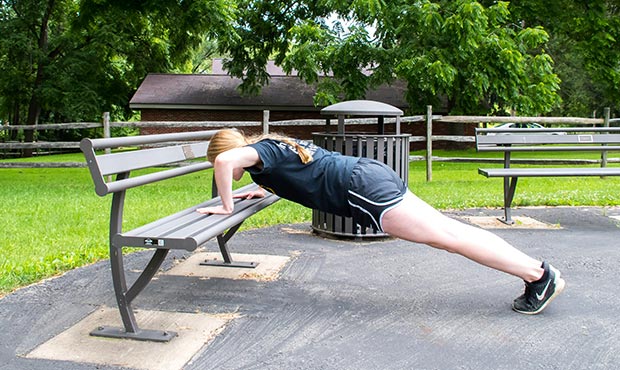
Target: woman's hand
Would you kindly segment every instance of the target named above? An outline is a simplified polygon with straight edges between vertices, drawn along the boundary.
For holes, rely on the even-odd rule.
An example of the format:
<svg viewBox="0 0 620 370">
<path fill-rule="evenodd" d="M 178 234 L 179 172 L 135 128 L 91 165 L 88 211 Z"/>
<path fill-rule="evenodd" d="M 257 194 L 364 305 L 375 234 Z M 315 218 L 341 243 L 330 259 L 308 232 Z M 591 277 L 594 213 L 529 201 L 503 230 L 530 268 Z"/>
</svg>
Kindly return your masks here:
<svg viewBox="0 0 620 370">
<path fill-rule="evenodd" d="M 209 207 L 199 208 L 196 210 L 198 213 L 205 214 L 221 214 L 225 215 L 230 214 L 232 213 L 232 209 L 228 210 L 223 206 L 215 206 L 213 207 Z"/>
<path fill-rule="evenodd" d="M 199 208 L 195 211 L 202 214 L 222 214 L 224 215 L 231 214 L 233 210 L 232 209 L 228 210 L 227 208 L 222 205 L 218 206 Z M 262 198 L 266 196 L 265 191 L 261 188 L 257 189 L 259 190 L 250 191 L 233 195 L 233 198 L 249 199 L 258 198 Z"/>
<path fill-rule="evenodd" d="M 245 193 L 234 194 L 233 197 L 234 198 L 250 199 L 257 198 L 261 198 L 265 197 L 265 191 L 261 188 L 257 189 L 259 190 L 245 192 Z"/>
</svg>

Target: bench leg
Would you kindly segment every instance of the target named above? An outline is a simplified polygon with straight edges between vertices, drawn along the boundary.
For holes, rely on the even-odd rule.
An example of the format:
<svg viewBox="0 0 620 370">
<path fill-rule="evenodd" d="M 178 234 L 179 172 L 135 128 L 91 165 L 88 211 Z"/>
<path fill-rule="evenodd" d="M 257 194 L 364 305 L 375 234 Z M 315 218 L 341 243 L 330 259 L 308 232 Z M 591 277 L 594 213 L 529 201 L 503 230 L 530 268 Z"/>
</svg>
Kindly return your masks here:
<svg viewBox="0 0 620 370">
<path fill-rule="evenodd" d="M 510 225 L 515 224 L 511 217 L 511 204 L 515 193 L 518 177 L 510 177 L 509 179 L 507 176 L 504 180 L 504 211 L 505 215 L 503 218 L 499 218 L 500 221 L 506 224 Z"/>
<path fill-rule="evenodd" d="M 156 249 L 147 266 L 129 289 L 127 289 L 123 259 L 122 246 L 118 246 L 113 243 L 112 237 L 122 231 L 123 209 L 126 191 L 114 192 L 112 201 L 110 219 L 110 262 L 114 289 L 119 310 L 124 328 L 112 327 L 100 327 L 91 332 L 90 335 L 117 338 L 124 338 L 149 341 L 166 342 L 177 336 L 175 332 L 171 332 L 156 330 L 145 330 L 138 327 L 131 305 L 133 300 L 148 284 L 159 269 L 167 254 L 168 249 Z M 116 180 L 121 180 L 129 178 L 129 172 L 118 173 Z"/>
<path fill-rule="evenodd" d="M 139 329 L 131 304 L 133 300 L 148 284 L 159 269 L 168 252 L 168 249 L 157 249 L 146 267 L 130 288 L 128 290 L 124 270 L 122 248 L 111 246 L 110 251 L 110 257 L 113 282 L 118 306 L 124 328 L 103 326 L 96 329 L 89 334 L 93 336 L 133 339 L 145 341 L 168 342 L 177 335 L 175 332 L 170 331 Z"/>
<path fill-rule="evenodd" d="M 224 261 L 212 260 L 206 260 L 199 265 L 211 266 L 232 267 L 251 268 L 255 268 L 259 264 L 255 262 L 251 262 L 233 261 L 232 257 L 228 250 L 227 245 L 228 240 L 237 232 L 240 227 L 242 223 L 241 222 L 228 230 L 226 233 L 217 236 L 218 245 Z"/>
</svg>

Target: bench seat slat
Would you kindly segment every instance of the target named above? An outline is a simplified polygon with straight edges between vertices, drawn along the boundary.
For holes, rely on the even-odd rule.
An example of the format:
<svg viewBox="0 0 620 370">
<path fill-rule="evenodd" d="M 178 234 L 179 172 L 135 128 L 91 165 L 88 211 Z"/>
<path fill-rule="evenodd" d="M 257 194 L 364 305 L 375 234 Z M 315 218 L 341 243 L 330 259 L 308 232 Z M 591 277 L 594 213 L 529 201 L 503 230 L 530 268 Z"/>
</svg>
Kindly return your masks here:
<svg viewBox="0 0 620 370">
<path fill-rule="evenodd" d="M 220 215 L 205 215 L 194 212 L 190 216 L 190 218 L 182 228 L 178 228 L 175 230 L 171 230 L 167 233 L 170 238 L 174 238 L 186 236 L 189 237 L 194 237 L 202 233 L 206 227 L 202 225 L 206 222 L 210 226 L 222 222 L 218 219 L 225 217 Z M 264 199 L 260 198 L 255 199 L 245 200 L 235 199 L 234 214 L 240 213 L 246 209 L 251 208 L 255 208 L 262 209 Z M 218 200 L 218 202 L 212 204 L 221 204 Z M 215 233 L 214 236 L 218 234 L 219 233 Z"/>
<path fill-rule="evenodd" d="M 161 224 L 169 224 L 177 221 L 185 216 L 189 217 L 191 222 L 192 218 L 201 216 L 194 211 L 198 208 L 221 204 L 220 197 L 215 197 L 217 198 L 210 199 L 202 203 L 168 216 L 123 233 L 124 235 L 139 234 L 143 234 L 149 232 L 153 229 L 158 227 Z M 253 191 L 258 189 L 258 184 L 252 183 L 235 190 L 232 194 L 236 194 L 248 191 Z"/>
<path fill-rule="evenodd" d="M 233 215 L 203 215 L 196 212 L 197 208 L 221 204 L 220 199 L 216 198 L 161 219 L 129 231 L 114 235 L 112 240 L 116 246 L 139 247 L 193 250 L 207 241 L 239 223 L 248 217 L 278 200 L 278 196 L 268 193 L 266 197 L 247 200 L 236 200 L 235 209 Z M 239 189 L 235 192 L 254 190 L 259 186 L 252 184 Z"/>
<path fill-rule="evenodd" d="M 191 239 L 195 241 L 196 245 L 199 246 L 203 244 L 209 240 L 241 222 L 264 208 L 265 208 L 279 200 L 279 198 L 275 195 L 271 194 L 264 198 L 245 200 L 242 202 L 250 202 L 254 205 L 246 207 L 238 211 L 232 216 L 227 216 L 217 215 L 209 216 L 221 219 L 218 223 L 218 227 L 208 230 L 204 229 L 199 233 L 192 236 Z"/>
<path fill-rule="evenodd" d="M 147 237 L 159 239 L 159 238 L 174 239 L 183 239 L 191 236 L 191 232 L 187 232 L 187 228 L 198 223 L 201 225 L 195 227 L 207 228 L 212 227 L 213 224 L 217 223 L 217 219 L 208 215 L 202 215 L 196 212 L 196 208 L 212 206 L 220 203 L 218 198 L 192 207 L 173 215 L 167 217 L 167 220 L 157 220 L 136 229 L 121 233 L 121 238 L 132 237 L 138 237 L 143 238 Z"/>
<path fill-rule="evenodd" d="M 567 151 L 580 151 L 584 152 L 588 151 L 592 152 L 611 151 L 620 151 L 620 146 L 616 145 L 598 146 L 594 145 L 582 146 L 543 146 L 542 145 L 536 146 L 511 146 L 493 145 L 479 144 L 477 148 L 478 152 L 521 152 L 544 151 L 552 152 Z"/>
<path fill-rule="evenodd" d="M 479 174 L 489 177 L 567 177 L 590 176 L 620 176 L 620 167 L 588 168 L 580 168 L 571 167 L 567 168 L 486 168 L 478 168 Z"/>
<path fill-rule="evenodd" d="M 122 237 L 131 237 L 138 236 L 142 238 L 147 236 L 153 238 L 180 239 L 189 238 L 201 233 L 206 228 L 211 228 L 218 223 L 223 216 L 215 215 L 204 215 L 196 212 L 197 207 L 198 208 L 218 205 L 222 203 L 217 198 L 192 207 L 176 214 L 166 221 L 158 220 L 137 229 L 122 233 Z M 261 208 L 261 198 L 249 200 L 235 200 L 235 209 L 234 213 L 239 213 L 245 209 L 250 207 Z"/>
<path fill-rule="evenodd" d="M 600 146 L 602 144 L 617 144 L 620 140 L 620 134 L 603 133 L 593 134 L 574 134 L 560 135 L 538 134 L 523 134 L 513 133 L 515 134 L 495 135 L 477 135 L 476 139 L 479 145 L 535 145 L 540 144 L 581 145 L 595 144 Z"/>
</svg>

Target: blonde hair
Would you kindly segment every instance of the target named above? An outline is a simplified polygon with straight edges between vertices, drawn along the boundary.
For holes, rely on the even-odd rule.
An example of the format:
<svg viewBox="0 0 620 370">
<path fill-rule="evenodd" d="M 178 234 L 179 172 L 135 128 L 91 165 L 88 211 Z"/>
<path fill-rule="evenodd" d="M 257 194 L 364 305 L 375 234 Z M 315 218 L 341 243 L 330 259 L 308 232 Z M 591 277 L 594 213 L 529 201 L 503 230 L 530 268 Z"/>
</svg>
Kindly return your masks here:
<svg viewBox="0 0 620 370">
<path fill-rule="evenodd" d="M 258 142 L 264 139 L 270 139 L 282 142 L 291 146 L 296 150 L 303 164 L 307 164 L 313 160 L 311 153 L 294 140 L 285 136 L 277 134 L 259 135 L 250 137 L 246 137 L 241 131 L 234 129 L 225 129 L 219 131 L 211 138 L 207 152 L 207 160 L 213 163 L 218 155 L 223 152 L 236 148 L 241 147 Z"/>
</svg>

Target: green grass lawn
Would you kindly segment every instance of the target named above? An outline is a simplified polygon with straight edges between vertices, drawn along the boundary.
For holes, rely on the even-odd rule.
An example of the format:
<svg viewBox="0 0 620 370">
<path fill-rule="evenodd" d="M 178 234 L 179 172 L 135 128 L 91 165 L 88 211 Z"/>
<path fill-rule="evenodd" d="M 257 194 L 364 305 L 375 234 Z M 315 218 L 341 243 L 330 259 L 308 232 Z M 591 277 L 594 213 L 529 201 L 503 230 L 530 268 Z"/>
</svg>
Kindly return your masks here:
<svg viewBox="0 0 620 370">
<path fill-rule="evenodd" d="M 0 169 L 0 207 L 3 216 L 0 222 L 0 296 L 17 288 L 108 257 L 108 227 L 111 196 L 98 197 L 86 168 L 64 168 L 60 169 Z M 426 182 L 425 162 L 414 162 L 410 164 L 409 186 L 412 191 L 435 207 L 442 209 L 458 209 L 478 207 L 502 207 L 502 179 L 487 179 L 477 174 L 477 167 L 501 166 L 499 164 L 485 164 L 434 162 L 433 167 L 433 182 Z M 124 228 L 130 229 L 210 198 L 211 170 L 198 173 L 131 190 L 127 194 Z M 515 206 L 552 205 L 620 205 L 620 178 L 520 178 L 514 202 Z M 286 201 L 281 201 L 245 221 L 244 228 L 255 228 L 278 224 L 310 221 L 311 211 Z M 46 161 L 83 161 L 80 154 L 46 157 Z M 436 151 L 437 156 L 478 156 L 474 151 L 446 152 Z M 497 156 L 485 152 L 484 156 Z"/>
</svg>

